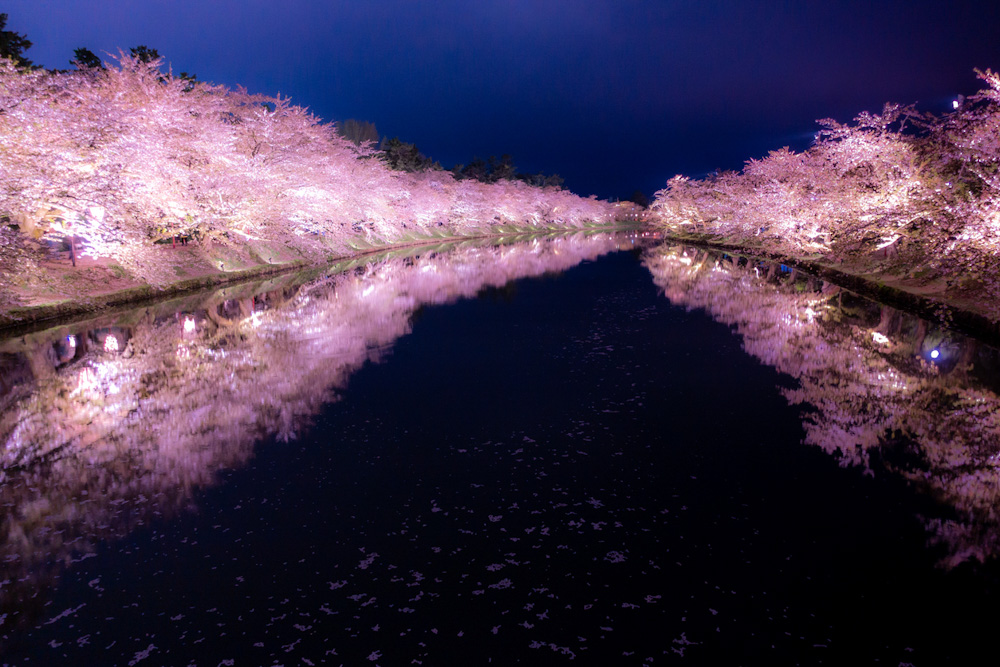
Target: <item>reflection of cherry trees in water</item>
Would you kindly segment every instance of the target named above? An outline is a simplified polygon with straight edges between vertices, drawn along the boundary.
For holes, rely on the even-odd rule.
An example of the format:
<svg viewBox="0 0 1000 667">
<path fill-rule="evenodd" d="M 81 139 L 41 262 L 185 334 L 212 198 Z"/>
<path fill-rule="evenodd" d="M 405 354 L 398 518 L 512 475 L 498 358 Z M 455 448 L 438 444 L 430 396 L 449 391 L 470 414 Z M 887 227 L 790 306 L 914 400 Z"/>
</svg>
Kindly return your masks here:
<svg viewBox="0 0 1000 667">
<path fill-rule="evenodd" d="M 862 299 L 829 284 L 777 264 L 766 264 L 701 249 L 665 246 L 649 252 L 643 261 L 666 296 L 677 305 L 704 310 L 717 320 L 735 327 L 747 352 L 795 379 L 799 387 L 783 390 L 790 403 L 804 405 L 805 441 L 839 457 L 843 465 L 861 465 L 871 472 L 877 463 L 899 474 L 950 506 L 946 516 L 926 519 L 932 541 L 947 546 L 946 566 L 953 566 L 970 559 L 985 560 L 1000 553 L 1000 400 L 989 384 L 988 373 L 997 369 L 998 352 L 973 340 L 953 336 L 920 319 Z"/>
<path fill-rule="evenodd" d="M 293 438 L 361 365 L 378 357 L 408 331 L 414 310 L 425 305 L 446 303 L 519 278 L 562 270 L 615 249 L 619 241 L 610 234 L 578 234 L 500 247 L 461 246 L 446 253 L 377 261 L 348 272 L 266 292 L 231 288 L 186 303 L 182 312 L 142 310 L 84 329 L 65 328 L 0 343 L 0 444 L 0 503 L 5 507 L 0 542 L 0 616 L 7 612 L 23 613 L 38 586 L 68 564 L 93 554 L 96 539 L 123 535 L 153 518 L 185 507 L 197 487 L 212 484 L 219 470 L 243 464 L 251 457 L 255 441 L 272 435 L 282 442 Z"/>
</svg>

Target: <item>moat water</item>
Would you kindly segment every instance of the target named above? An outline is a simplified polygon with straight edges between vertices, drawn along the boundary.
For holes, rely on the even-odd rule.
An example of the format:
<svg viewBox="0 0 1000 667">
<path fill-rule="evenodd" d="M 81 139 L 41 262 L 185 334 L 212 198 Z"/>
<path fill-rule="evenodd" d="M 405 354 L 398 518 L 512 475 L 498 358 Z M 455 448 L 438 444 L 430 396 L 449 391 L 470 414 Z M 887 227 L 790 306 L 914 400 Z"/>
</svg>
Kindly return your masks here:
<svg viewBox="0 0 1000 667">
<path fill-rule="evenodd" d="M 638 235 L 594 233 L 498 244 L 427 248 L 371 258 L 310 279 L 288 276 L 0 340 L 0 664 L 161 665 L 798 664 L 967 665 L 992 652 L 997 621 L 1000 463 L 1000 356 L 995 349 L 779 265 L 663 243 Z"/>
</svg>

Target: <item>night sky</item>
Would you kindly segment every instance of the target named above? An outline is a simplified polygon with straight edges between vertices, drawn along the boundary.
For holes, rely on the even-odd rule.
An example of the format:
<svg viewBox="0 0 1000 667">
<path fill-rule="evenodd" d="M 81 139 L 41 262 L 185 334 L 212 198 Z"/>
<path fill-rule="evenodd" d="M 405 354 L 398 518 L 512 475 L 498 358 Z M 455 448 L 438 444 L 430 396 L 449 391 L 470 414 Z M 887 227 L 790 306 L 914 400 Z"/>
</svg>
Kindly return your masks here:
<svg viewBox="0 0 1000 667">
<path fill-rule="evenodd" d="M 176 72 L 189 71 L 206 80 L 269 94 L 280 92 L 327 120 L 361 119 L 375 122 L 380 133 L 409 141 L 445 166 L 509 152 L 520 171 L 559 173 L 575 193 L 625 199 L 638 188 L 650 195 L 677 172 L 698 177 L 716 169 L 738 169 L 745 160 L 786 145 L 799 150 L 809 145 L 819 117 L 847 121 L 862 110 L 879 110 L 884 102 L 917 103 L 927 110 L 946 110 L 954 96 L 980 88 L 972 68 L 1000 68 L 1000 2 L 882 1 L 780 2 L 609 0 L 471 2 L 467 0 L 271 0 L 7 0 L 0 7 L 9 16 L 7 28 L 26 35 L 35 45 L 24 55 L 47 68 L 68 68 L 75 47 L 87 47 L 100 56 L 141 44 L 160 50 Z"/>
</svg>

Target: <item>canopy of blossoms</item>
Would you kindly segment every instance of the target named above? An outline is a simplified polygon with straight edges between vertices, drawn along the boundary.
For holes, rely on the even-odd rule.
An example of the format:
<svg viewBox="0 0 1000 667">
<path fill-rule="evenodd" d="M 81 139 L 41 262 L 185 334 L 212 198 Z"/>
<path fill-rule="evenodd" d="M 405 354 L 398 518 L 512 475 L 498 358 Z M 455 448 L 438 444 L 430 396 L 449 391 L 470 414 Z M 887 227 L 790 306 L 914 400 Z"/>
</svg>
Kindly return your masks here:
<svg viewBox="0 0 1000 667">
<path fill-rule="evenodd" d="M 610 223 L 616 209 L 610 204 L 553 187 L 542 188 L 507 179 L 492 184 L 455 180 L 448 171 L 432 170 L 416 174 L 393 171 L 376 157 L 371 145 L 356 146 L 306 110 L 281 97 L 269 97 L 163 74 L 160 60 L 149 63 L 121 53 L 117 66 L 68 72 L 26 70 L 0 58 L 0 216 L 8 219 L 0 235 L 0 285 L 36 268 L 37 259 L 24 239 L 77 237 L 82 254 L 108 258 L 136 278 L 155 285 L 177 280 L 164 254 L 153 242 L 177 235 L 194 236 L 202 243 L 242 248 L 251 263 L 285 252 L 312 261 L 348 252 L 364 244 L 405 241 L 422 237 L 467 235 L 506 225 L 539 229 Z"/>
</svg>

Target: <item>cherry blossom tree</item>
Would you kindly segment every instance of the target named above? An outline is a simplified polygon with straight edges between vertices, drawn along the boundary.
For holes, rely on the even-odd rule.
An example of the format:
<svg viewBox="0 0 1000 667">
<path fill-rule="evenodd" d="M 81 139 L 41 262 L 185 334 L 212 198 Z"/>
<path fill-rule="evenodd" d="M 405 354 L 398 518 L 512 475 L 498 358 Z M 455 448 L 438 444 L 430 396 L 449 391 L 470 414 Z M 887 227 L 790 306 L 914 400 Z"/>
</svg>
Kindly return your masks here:
<svg viewBox="0 0 1000 667">
<path fill-rule="evenodd" d="M 879 113 L 862 113 L 850 125 L 823 119 L 813 147 L 801 153 L 783 149 L 747 163 L 741 172 L 716 174 L 698 181 L 677 177 L 658 193 L 650 214 L 654 223 L 674 233 L 695 233 L 713 236 L 722 243 L 755 247 L 797 257 L 819 258 L 871 271 L 877 265 L 884 272 L 911 276 L 919 271 L 924 280 L 942 279 L 950 288 L 979 294 L 984 305 L 1000 296 L 1000 284 L 993 272 L 1000 253 L 1000 75 L 988 70 L 978 74 L 987 87 L 943 116 L 917 113 L 913 108 L 889 104 Z"/>
<path fill-rule="evenodd" d="M 5 58 L 0 61 L 0 213 L 21 224 L 22 232 L 58 239 L 73 235 L 81 241 L 83 254 L 109 258 L 138 279 L 160 285 L 176 279 L 165 246 L 155 243 L 179 235 L 196 237 L 206 249 L 206 262 L 219 247 L 244 266 L 265 262 L 280 251 L 312 262 L 349 251 L 358 244 L 381 244 L 447 233 L 484 234 L 497 225 L 576 227 L 614 222 L 614 208 L 605 202 L 577 197 L 565 191 L 503 180 L 493 184 L 458 181 L 449 173 L 436 168 L 410 174 L 391 170 L 375 156 L 371 144 L 356 145 L 338 134 L 335 127 L 281 96 L 271 97 L 195 81 L 163 71 L 163 59 L 120 53 L 106 69 L 84 68 L 69 73 L 21 69 Z M 25 270 L 26 253 L 19 260 L 0 258 L 0 286 Z"/>
</svg>

